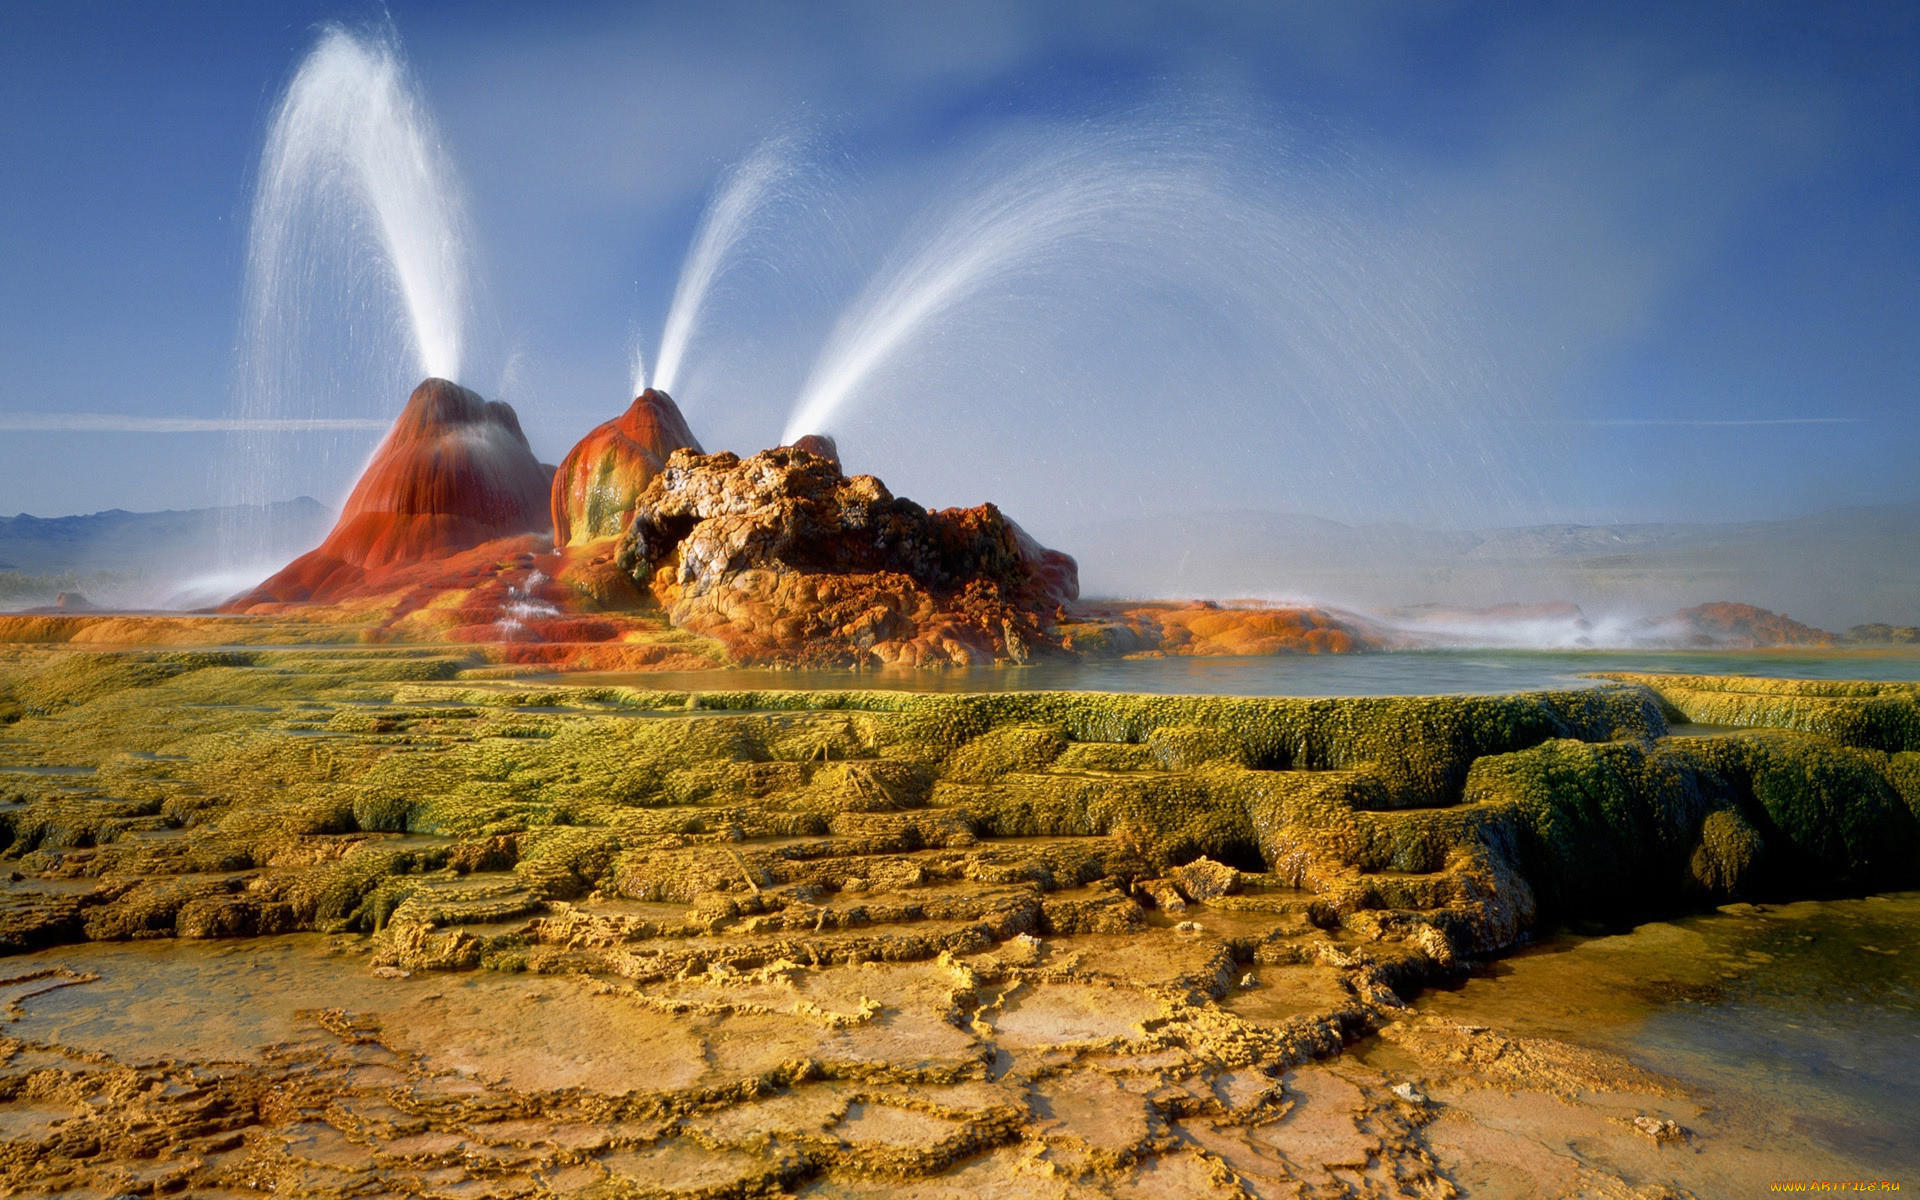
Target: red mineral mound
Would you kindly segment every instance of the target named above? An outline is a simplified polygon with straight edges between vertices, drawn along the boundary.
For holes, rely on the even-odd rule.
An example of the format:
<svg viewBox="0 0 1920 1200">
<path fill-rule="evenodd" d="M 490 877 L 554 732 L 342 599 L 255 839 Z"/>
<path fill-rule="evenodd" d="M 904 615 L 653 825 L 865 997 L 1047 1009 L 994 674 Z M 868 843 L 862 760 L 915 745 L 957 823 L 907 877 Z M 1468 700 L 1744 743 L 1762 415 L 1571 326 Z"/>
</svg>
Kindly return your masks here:
<svg viewBox="0 0 1920 1200">
<path fill-rule="evenodd" d="M 789 445 L 793 448 L 803 450 L 830 461 L 837 467 L 844 467 L 835 440 L 828 434 L 804 434 Z"/>
<path fill-rule="evenodd" d="M 1061 649 L 1055 630 L 1061 607 L 1077 597 L 1077 571 L 1071 557 L 1042 548 L 992 505 L 932 512 L 892 494 L 873 476 L 846 477 L 834 461 L 798 447 L 782 447 L 742 460 L 729 452 L 708 456 L 679 450 L 639 499 L 619 548 L 619 562 L 658 599 L 675 626 L 716 638 L 740 662 L 802 665 L 967 664 Z"/>
<path fill-rule="evenodd" d="M 665 393 L 649 388 L 620 416 L 594 429 L 569 452 L 553 478 L 550 502 L 555 547 L 577 545 L 622 533 L 635 502 L 675 449 L 701 450 L 674 401 Z"/>
<path fill-rule="evenodd" d="M 510 405 L 486 401 L 469 389 L 431 377 L 417 387 L 345 503 L 338 523 L 319 547 L 294 561 L 229 608 L 243 609 L 258 603 L 331 601 L 379 590 L 379 575 L 407 564 L 443 559 L 496 538 L 542 530 L 553 471 L 537 462 Z"/>
</svg>

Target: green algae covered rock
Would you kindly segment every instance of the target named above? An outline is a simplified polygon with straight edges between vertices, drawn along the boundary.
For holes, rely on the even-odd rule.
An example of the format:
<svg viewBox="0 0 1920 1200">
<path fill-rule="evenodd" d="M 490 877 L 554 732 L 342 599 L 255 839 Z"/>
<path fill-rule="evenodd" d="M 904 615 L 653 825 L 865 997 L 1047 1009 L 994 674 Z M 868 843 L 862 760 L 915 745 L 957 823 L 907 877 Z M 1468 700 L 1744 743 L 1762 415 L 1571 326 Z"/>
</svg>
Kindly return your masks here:
<svg viewBox="0 0 1920 1200">
<path fill-rule="evenodd" d="M 1250 749 L 1244 740 L 1221 731 L 1198 725 L 1172 725 L 1154 729 L 1146 738 L 1146 746 L 1154 764 L 1164 771 L 1188 770 L 1211 764 L 1247 767 L 1255 765 Z"/>
<path fill-rule="evenodd" d="M 1887 887 L 1914 878 L 1920 863 L 1920 824 L 1904 801 L 1887 755 L 1783 730 L 1723 737 L 1666 739 L 1654 746 L 1556 741 L 1524 752 L 1485 758 L 1475 764 L 1467 800 L 1510 815 L 1518 863 L 1547 908 L 1574 913 L 1619 913 L 1660 906 L 1690 881 L 1723 898 L 1761 887 L 1787 895 Z"/>
<path fill-rule="evenodd" d="M 1066 748 L 1068 740 L 1057 726 L 1017 724 L 996 727 L 966 743 L 947 758 L 942 771 L 943 777 L 956 783 L 988 783 L 1014 771 L 1043 769 L 1055 761 Z"/>
<path fill-rule="evenodd" d="M 1466 788 L 1466 802 L 1499 811 L 1509 822 L 1516 862 L 1547 909 L 1580 913 L 1635 910 L 1646 906 L 1678 884 L 1708 805 L 1697 766 L 1669 743 L 1652 746 L 1634 742 L 1588 743 L 1559 738 L 1525 751 L 1485 757 L 1475 763 Z"/>
<path fill-rule="evenodd" d="M 1708 815 L 1702 825 L 1700 839 L 1689 862 L 1689 871 L 1694 881 L 1712 897 L 1736 898 L 1745 895 L 1758 881 L 1766 846 L 1761 834 L 1734 808 L 1716 810 Z"/>
<path fill-rule="evenodd" d="M 22 870 L 102 882 L 66 905 L 23 901 L 0 921 L 0 946 L 26 946 L 74 936 L 236 936 L 305 929 L 374 931 L 414 965 L 537 964 L 522 926 L 575 901 L 695 905 L 717 895 L 739 910 L 701 920 L 813 931 L 891 913 L 960 912 L 976 888 L 1028 888 L 992 928 L 1033 930 L 1085 909 L 1101 928 L 1133 928 L 1133 883 L 1189 875 L 1210 904 L 1264 902 L 1261 888 L 1301 888 L 1297 917 L 1407 961 L 1439 963 L 1508 946 L 1540 916 L 1621 916 L 1715 899 L 1891 887 L 1920 878 L 1920 751 L 1901 747 L 1912 687 L 1665 678 L 1511 696 L 1321 699 L 1071 693 L 669 692 L 451 678 L 462 660 L 416 648 L 218 654 L 46 652 L 0 663 L 0 694 L 24 698 L 7 740 L 21 761 L 82 770 L 0 777 L 0 852 Z M 1000 934 L 951 929 L 887 944 L 886 955 L 989 942 Z M 1715 737 L 1669 736 L 1669 719 L 1720 724 L 1783 725 Z M 1200 875 L 1251 882 L 1245 895 L 1201 883 Z M 1096 900 L 1051 895 L 1100 883 Z M 838 892 L 886 899 L 829 907 Z"/>
<path fill-rule="evenodd" d="M 1888 754 L 1833 743 L 1830 739 L 1784 731 L 1767 731 L 1733 737 L 1687 740 L 1690 754 L 1725 780 L 1726 797 L 1759 832 L 1775 855 L 1775 871 L 1804 873 L 1804 880 L 1793 887 L 1786 878 L 1772 881 L 1781 890 L 1818 892 L 1889 887 L 1911 878 L 1920 850 L 1920 825 L 1895 784 Z"/>
<path fill-rule="evenodd" d="M 1910 751 L 1889 755 L 1889 775 L 1896 789 L 1916 819 L 1920 819 L 1920 752 Z"/>
<path fill-rule="evenodd" d="M 24 712 L 47 713 L 85 704 L 100 697 L 130 689 L 154 687 L 191 672 L 214 667 L 248 665 L 252 656 L 237 652 L 157 651 L 137 654 L 68 652 L 13 683 L 9 689 Z"/>
<path fill-rule="evenodd" d="M 1054 763 L 1056 769 L 1078 771 L 1127 772 L 1159 769 L 1152 752 L 1147 746 L 1128 743 L 1075 742 L 1068 745 Z"/>
<path fill-rule="evenodd" d="M 1835 680 L 1808 681 L 1759 678 L 1611 673 L 1599 677 L 1617 681 L 1640 684 L 1653 690 L 1670 713 L 1685 721 L 1699 724 L 1799 730 L 1826 735 L 1847 745 L 1890 752 L 1920 751 L 1920 684 Z"/>
</svg>

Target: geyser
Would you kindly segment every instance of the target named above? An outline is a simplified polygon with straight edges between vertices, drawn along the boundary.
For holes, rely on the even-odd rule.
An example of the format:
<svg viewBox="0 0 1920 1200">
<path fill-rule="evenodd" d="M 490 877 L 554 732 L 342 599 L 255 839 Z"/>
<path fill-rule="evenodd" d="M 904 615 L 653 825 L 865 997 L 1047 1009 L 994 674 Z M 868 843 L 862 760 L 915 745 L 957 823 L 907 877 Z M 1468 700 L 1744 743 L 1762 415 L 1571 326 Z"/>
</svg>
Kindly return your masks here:
<svg viewBox="0 0 1920 1200">
<path fill-rule="evenodd" d="M 1351 522 L 1370 519 L 1395 496 L 1412 497 L 1430 521 L 1497 525 L 1539 509 L 1537 481 L 1557 436 L 1531 405 L 1495 321 L 1485 320 L 1479 285 L 1414 197 L 1328 153 L 1309 131 L 1288 137 L 1229 113 L 1150 108 L 1090 121 L 1024 127 L 969 153 L 929 192 L 933 200 L 900 230 L 833 319 L 786 417 L 781 442 L 825 432 L 886 452 L 887 469 L 923 492 L 964 497 L 985 484 L 1003 501 L 1058 529 L 1100 510 L 1300 509 Z M 1160 482 L 1143 492 L 1137 472 L 1149 464 Z M 1127 398 L 1145 394 L 1167 398 L 1145 406 Z"/>
<path fill-rule="evenodd" d="M 1061 154 L 1040 156 L 975 190 L 947 213 L 911 232 L 833 327 L 804 384 L 781 441 L 791 444 L 804 435 L 826 433 L 852 398 L 886 362 L 924 334 L 948 321 L 957 307 L 1004 288 L 1014 278 L 1059 268 L 1061 255 L 1077 243 L 1121 243 L 1155 228 L 1168 233 L 1180 227 L 1155 218 L 1184 221 L 1201 206 L 1202 176 L 1137 154 L 1124 137 L 1101 131 L 1061 145 Z"/>
<path fill-rule="evenodd" d="M 788 138 L 769 139 L 725 175 L 703 215 L 683 266 L 663 329 L 661 344 L 650 387 L 664 393 L 677 386 L 687 349 L 697 331 L 707 299 L 766 206 L 780 194 L 795 174 L 795 144 Z M 641 358 L 635 354 L 635 393 L 647 391 L 649 384 Z"/>
<path fill-rule="evenodd" d="M 455 173 L 391 32 L 362 35 L 329 25 L 302 64 L 273 114 L 262 153 L 253 201 L 234 403 L 236 415 L 250 421 L 388 415 L 367 411 L 367 398 L 392 395 L 423 376 L 460 379 L 467 352 L 469 233 Z M 258 433 L 242 436 L 234 448 L 235 468 L 230 474 L 231 502 L 257 505 L 284 494 L 290 477 L 328 458 L 326 449 Z M 249 561 L 261 551 L 254 530 L 225 530 L 227 561 Z"/>
<path fill-rule="evenodd" d="M 314 255 L 370 239 L 379 258 L 356 266 L 381 270 L 399 300 L 419 373 L 451 379 L 460 376 L 466 320 L 468 239 L 464 210 L 451 164 L 393 39 L 358 37 L 339 27 L 328 27 L 299 70 L 275 114 L 266 142 L 255 200 L 249 254 L 249 317 L 255 322 L 275 319 L 268 305 L 281 310 L 309 294 Z"/>
<path fill-rule="evenodd" d="M 338 523 L 319 547 L 295 560 L 238 603 L 326 601 L 361 592 L 381 569 L 446 557 L 498 537 L 544 531 L 553 470 L 536 461 L 512 408 L 440 378 L 429 378 L 417 387 L 345 503 Z"/>
</svg>

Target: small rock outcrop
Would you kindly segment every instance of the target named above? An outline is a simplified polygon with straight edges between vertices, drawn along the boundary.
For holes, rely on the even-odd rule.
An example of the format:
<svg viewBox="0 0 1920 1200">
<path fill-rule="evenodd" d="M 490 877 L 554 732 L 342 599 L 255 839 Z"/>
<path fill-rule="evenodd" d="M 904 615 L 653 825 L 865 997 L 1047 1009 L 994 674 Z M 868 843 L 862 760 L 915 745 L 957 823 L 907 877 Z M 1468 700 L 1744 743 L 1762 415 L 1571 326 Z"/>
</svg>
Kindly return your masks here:
<svg viewBox="0 0 1920 1200">
<path fill-rule="evenodd" d="M 800 449 L 827 459 L 837 467 L 843 467 L 843 463 L 835 440 L 828 434 L 804 434 L 789 444 L 793 448 Z"/>
<path fill-rule="evenodd" d="M 553 470 L 537 461 L 510 405 L 487 401 L 469 389 L 432 377 L 418 385 L 345 503 L 338 522 L 320 546 L 290 564 L 233 605 L 337 600 L 365 592 L 372 576 L 389 568 L 446 558 L 494 539 L 543 530 Z"/>
<path fill-rule="evenodd" d="M 636 398 L 626 412 L 594 429 L 572 448 L 554 475 L 549 503 L 556 549 L 620 535 L 634 504 L 676 449 L 702 450 L 675 403 L 666 393 L 649 388 Z"/>
<path fill-rule="evenodd" d="M 834 460 L 798 447 L 781 447 L 749 457 L 677 450 L 639 498 L 620 544 L 618 562 L 661 603 L 676 626 L 719 639 L 739 662 L 796 665 L 959 665 L 1025 657 L 1058 648 L 1054 629 L 1060 608 L 1078 597 L 1077 567 L 1069 556 L 1041 547 L 991 504 L 932 512 L 893 494 L 873 476 L 846 477 Z"/>
<path fill-rule="evenodd" d="M 1721 601 L 1699 605 L 1677 612 L 1671 620 L 1680 626 L 1685 644 L 1729 648 L 1760 648 L 1786 646 L 1833 646 L 1837 640 L 1834 635 L 1751 604 Z"/>
<path fill-rule="evenodd" d="M 1851 625 L 1842 639 L 1849 644 L 1884 645 L 1907 645 L 1920 644 L 1920 626 L 1898 626 L 1882 623 Z"/>
</svg>

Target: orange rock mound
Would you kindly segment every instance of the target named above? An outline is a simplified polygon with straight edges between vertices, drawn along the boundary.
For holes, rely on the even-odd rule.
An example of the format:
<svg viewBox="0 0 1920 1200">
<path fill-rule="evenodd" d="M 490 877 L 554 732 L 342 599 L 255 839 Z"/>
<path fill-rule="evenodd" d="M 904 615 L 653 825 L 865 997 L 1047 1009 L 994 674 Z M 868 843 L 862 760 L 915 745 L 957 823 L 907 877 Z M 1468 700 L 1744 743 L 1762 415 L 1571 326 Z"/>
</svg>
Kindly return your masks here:
<svg viewBox="0 0 1920 1200">
<path fill-rule="evenodd" d="M 804 434 L 791 443 L 792 448 L 800 449 L 829 460 L 837 467 L 844 467 L 835 440 L 828 434 Z"/>
<path fill-rule="evenodd" d="M 1732 648 L 1759 648 L 1789 646 L 1831 647 L 1839 640 L 1834 635 L 1749 604 L 1722 601 L 1704 604 L 1682 610 L 1671 618 L 1683 626 L 1688 644 Z"/>
<path fill-rule="evenodd" d="M 965 665 L 1049 654 L 1257 654 L 1346 651 L 1366 643 L 1350 625 L 1311 610 L 1135 604 L 1098 612 L 1077 610 L 1078 574 L 1073 558 L 1042 547 L 991 504 L 929 512 L 867 476 L 845 476 L 832 440 L 820 434 L 747 458 L 703 454 L 672 398 L 651 388 L 576 445 L 557 472 L 538 465 L 511 409 L 443 380 L 429 379 L 414 392 L 323 543 L 224 609 L 268 622 L 293 618 L 369 640 L 462 643 L 506 666 L 610 670 L 711 668 L 724 662 L 789 666 Z M 19 631 L 33 637 L 84 636 L 65 628 Z"/>
<path fill-rule="evenodd" d="M 649 388 L 636 398 L 626 412 L 591 431 L 566 456 L 553 478 L 550 504 L 555 547 L 571 546 L 621 534 L 634 504 L 674 451 L 687 448 L 698 454 L 702 451 L 674 401 L 665 393 Z"/>
<path fill-rule="evenodd" d="M 1088 657 L 1141 656 L 1182 656 L 1209 657 L 1344 653 L 1384 648 L 1383 636 L 1357 618 L 1340 616 L 1318 609 L 1294 606 L 1225 606 L 1209 601 L 1179 603 L 1130 602 L 1081 607 L 1061 629 L 1063 649 Z"/>
<path fill-rule="evenodd" d="M 658 599 L 675 626 L 716 638 L 738 662 L 795 665 L 959 665 L 1025 657 L 1059 647 L 1053 630 L 1062 606 L 1077 598 L 1077 569 L 1069 556 L 1042 548 L 992 505 L 932 512 L 891 494 L 874 476 L 846 477 L 833 460 L 793 446 L 742 458 L 677 451 L 639 499 L 620 546 L 620 563 Z"/>
<path fill-rule="evenodd" d="M 389 590 L 381 575 L 397 567 L 441 559 L 503 536 L 544 530 L 552 471 L 536 460 L 512 408 L 442 379 L 430 378 L 417 387 L 344 505 L 339 521 L 319 547 L 294 561 L 229 608 L 244 610 L 261 603 L 334 601 Z"/>
</svg>

